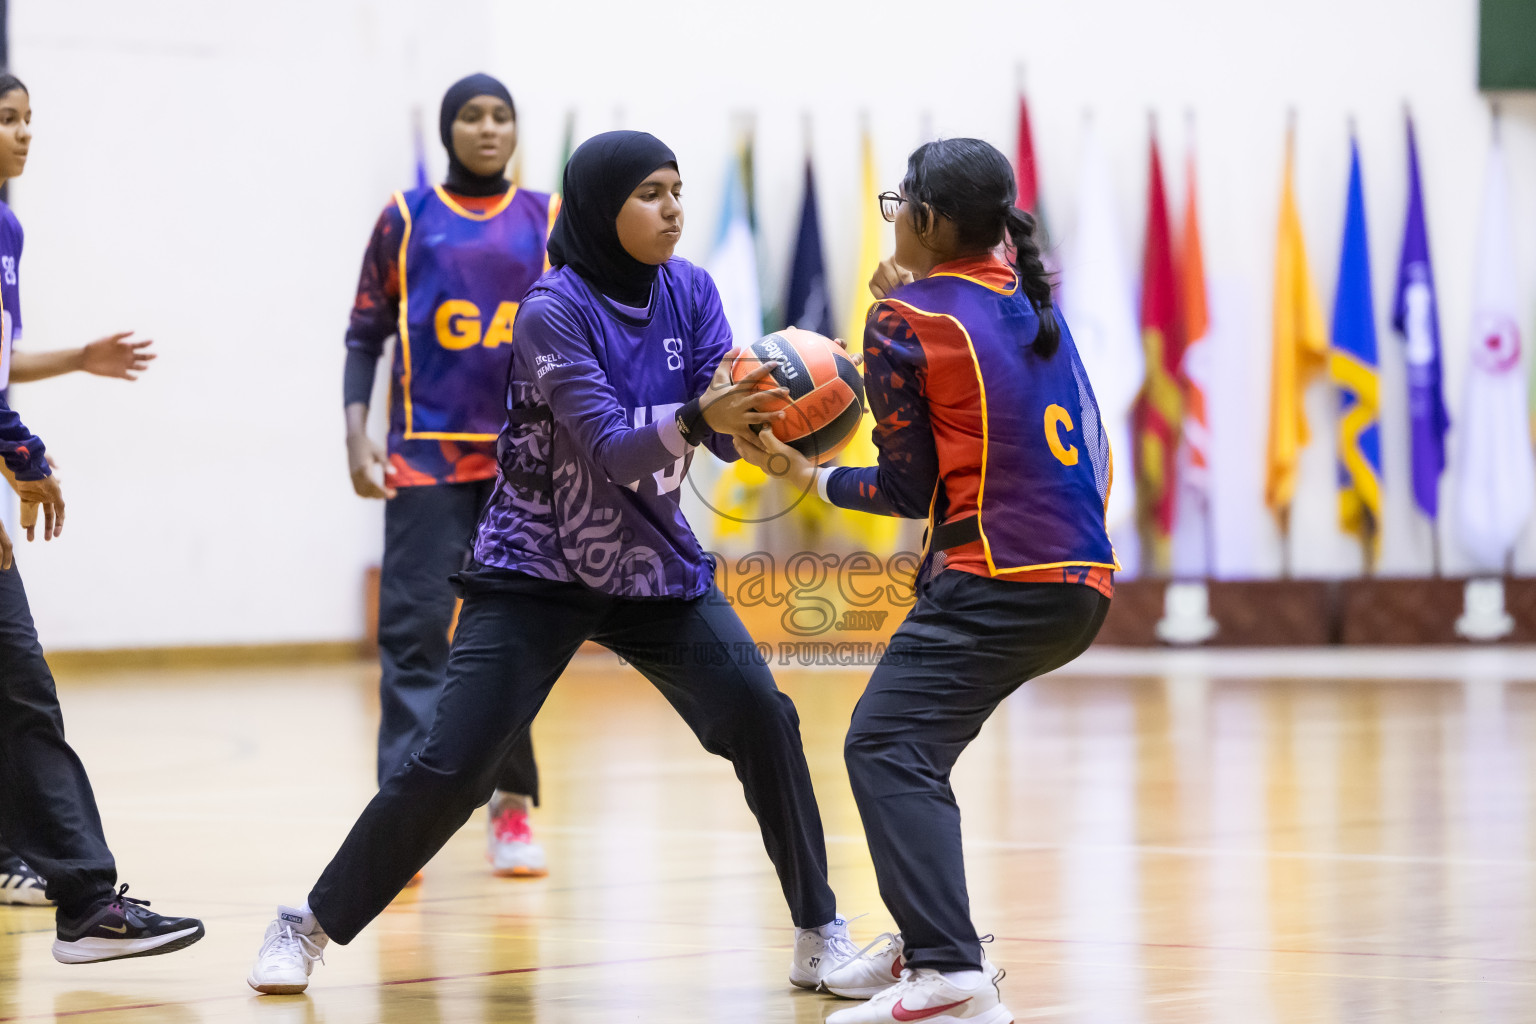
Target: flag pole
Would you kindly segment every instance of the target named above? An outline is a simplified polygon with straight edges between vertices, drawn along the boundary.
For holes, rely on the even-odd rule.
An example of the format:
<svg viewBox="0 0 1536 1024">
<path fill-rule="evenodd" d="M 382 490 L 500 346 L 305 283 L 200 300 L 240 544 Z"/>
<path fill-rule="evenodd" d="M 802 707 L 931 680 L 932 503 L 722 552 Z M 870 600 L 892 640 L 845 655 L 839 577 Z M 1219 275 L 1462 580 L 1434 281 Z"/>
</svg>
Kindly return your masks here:
<svg viewBox="0 0 1536 1024">
<path fill-rule="evenodd" d="M 1292 573 L 1290 543 L 1290 505 L 1286 505 L 1277 512 L 1281 535 L 1281 578 L 1287 580 L 1291 578 Z"/>
<path fill-rule="evenodd" d="M 1432 577 L 1439 579 L 1442 574 L 1442 563 L 1440 539 L 1437 518 L 1429 519 L 1431 536 L 1432 570 Z"/>
</svg>

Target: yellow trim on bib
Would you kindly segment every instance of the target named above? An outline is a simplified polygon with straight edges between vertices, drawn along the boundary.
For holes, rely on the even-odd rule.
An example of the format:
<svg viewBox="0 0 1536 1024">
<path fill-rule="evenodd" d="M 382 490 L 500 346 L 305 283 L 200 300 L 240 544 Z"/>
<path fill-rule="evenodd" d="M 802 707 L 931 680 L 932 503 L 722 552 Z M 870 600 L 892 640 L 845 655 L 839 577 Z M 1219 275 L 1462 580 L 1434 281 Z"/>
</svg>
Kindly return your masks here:
<svg viewBox="0 0 1536 1024">
<path fill-rule="evenodd" d="M 411 395 L 411 359 L 408 305 L 407 250 L 412 228 L 411 215 L 402 193 L 396 192 L 393 197 L 404 219 L 405 226 L 400 246 L 398 259 L 400 283 L 399 321 L 398 330 L 402 352 L 402 367 L 401 382 L 405 419 L 402 439 L 477 442 L 492 442 L 498 439 L 498 434 L 465 433 L 433 431 L 418 432 L 413 429 L 413 405 Z M 455 212 L 473 220 L 485 220 L 505 210 L 516 188 L 511 188 L 501 204 L 483 216 L 465 210 L 450 199 L 438 185 L 435 190 L 438 197 Z"/>
<path fill-rule="evenodd" d="M 943 277 L 958 278 L 978 285 L 999 295 L 1010 296 L 1016 293 L 1020 285 L 1019 278 L 1015 275 L 1013 279 L 1013 286 L 1006 290 L 994 287 L 974 277 L 968 275 L 950 272 L 940 272 L 929 274 L 927 279 Z"/>
<path fill-rule="evenodd" d="M 552 193 L 549 198 L 548 205 L 546 234 L 545 239 L 545 252 L 543 268 L 547 273 L 551 268 L 551 262 L 548 247 L 549 239 L 562 204 L 560 194 Z"/>
<path fill-rule="evenodd" d="M 438 198 L 454 213 L 467 219 L 478 221 L 490 220 L 501 213 L 507 208 L 518 191 L 518 186 L 512 185 L 497 204 L 483 213 L 474 212 L 460 205 L 445 191 L 441 185 L 434 185 L 434 191 Z"/>
</svg>

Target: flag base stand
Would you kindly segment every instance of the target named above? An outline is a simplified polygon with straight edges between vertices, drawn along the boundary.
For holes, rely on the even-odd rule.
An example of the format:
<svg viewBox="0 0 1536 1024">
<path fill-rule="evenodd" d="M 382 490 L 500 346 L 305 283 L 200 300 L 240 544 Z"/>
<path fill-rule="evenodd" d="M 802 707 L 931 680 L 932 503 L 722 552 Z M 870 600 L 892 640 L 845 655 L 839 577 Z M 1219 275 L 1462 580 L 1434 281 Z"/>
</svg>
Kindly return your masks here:
<svg viewBox="0 0 1536 1024">
<path fill-rule="evenodd" d="M 1203 643 L 1211 639 L 1218 631 L 1218 622 L 1209 615 L 1209 592 L 1204 581 L 1169 582 L 1164 592 L 1164 617 L 1156 623 L 1155 631 L 1158 639 L 1167 644 L 1184 646 Z"/>
<path fill-rule="evenodd" d="M 1506 609 L 1505 603 L 1504 582 L 1500 577 L 1468 579 L 1465 586 L 1463 613 L 1455 622 L 1456 634 L 1468 640 L 1487 641 L 1502 639 L 1514 631 L 1515 621 Z"/>
</svg>

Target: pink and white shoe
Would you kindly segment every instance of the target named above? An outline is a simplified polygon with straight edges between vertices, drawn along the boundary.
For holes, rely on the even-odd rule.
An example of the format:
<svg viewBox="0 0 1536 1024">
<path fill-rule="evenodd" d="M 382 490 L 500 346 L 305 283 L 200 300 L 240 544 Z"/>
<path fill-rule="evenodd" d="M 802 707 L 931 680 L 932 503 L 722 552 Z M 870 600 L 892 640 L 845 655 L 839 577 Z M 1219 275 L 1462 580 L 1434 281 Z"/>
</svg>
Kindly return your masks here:
<svg viewBox="0 0 1536 1024">
<path fill-rule="evenodd" d="M 494 875 L 505 877 L 542 877 L 548 874 L 544 850 L 533 838 L 529 816 L 525 809 L 515 806 L 504 806 L 498 809 L 493 802 L 489 824 L 487 858 L 492 863 Z"/>
</svg>

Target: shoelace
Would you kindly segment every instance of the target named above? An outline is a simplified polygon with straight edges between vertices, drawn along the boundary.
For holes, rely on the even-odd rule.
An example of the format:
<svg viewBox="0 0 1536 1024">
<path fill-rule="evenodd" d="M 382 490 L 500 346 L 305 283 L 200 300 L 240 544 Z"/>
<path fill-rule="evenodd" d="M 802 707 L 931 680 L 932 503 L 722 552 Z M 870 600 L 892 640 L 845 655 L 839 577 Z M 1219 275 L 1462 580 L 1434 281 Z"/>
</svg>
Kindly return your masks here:
<svg viewBox="0 0 1536 1024">
<path fill-rule="evenodd" d="M 846 935 L 846 926 L 866 916 L 868 913 L 842 919 L 845 932 L 837 933 L 826 939 L 826 947 L 836 961 L 842 964 L 858 959 L 864 951 L 857 948 L 851 939 Z"/>
<path fill-rule="evenodd" d="M 515 810 L 504 810 L 494 818 L 494 829 L 496 840 L 503 842 L 529 843 L 532 839 L 531 826 L 527 812 Z"/>
<path fill-rule="evenodd" d="M 997 973 L 991 980 L 1001 999 L 1000 983 L 1007 977 L 1007 971 L 1003 968 L 996 968 Z M 979 937 L 978 941 L 982 944 L 989 944 L 995 942 L 995 935 L 990 933 L 986 935 Z"/>
<path fill-rule="evenodd" d="M 894 948 L 898 938 L 897 934 L 887 932 L 880 935 L 857 951 L 850 960 L 861 960 L 865 959 L 874 960 L 884 955 L 888 948 Z M 872 955 L 868 952 L 876 946 L 883 946 Z"/>
<path fill-rule="evenodd" d="M 148 907 L 151 901 L 125 896 L 130 886 L 124 882 L 112 896 L 107 907 L 116 907 L 118 912 L 126 921 L 128 912 L 137 907 Z"/>
<path fill-rule="evenodd" d="M 264 959 L 272 949 L 282 941 L 292 945 L 292 949 L 282 949 L 282 954 L 291 958 L 297 952 L 301 963 L 306 960 L 324 963 L 322 948 L 307 935 L 295 931 L 290 924 L 283 923 L 280 929 L 269 938 L 262 948 L 261 955 Z"/>
</svg>

